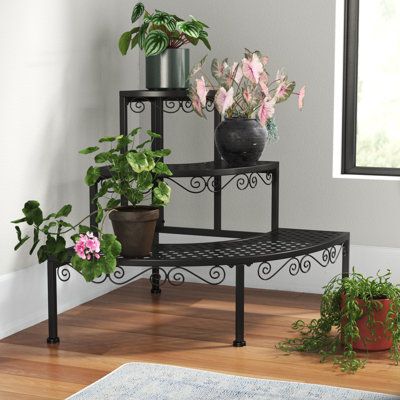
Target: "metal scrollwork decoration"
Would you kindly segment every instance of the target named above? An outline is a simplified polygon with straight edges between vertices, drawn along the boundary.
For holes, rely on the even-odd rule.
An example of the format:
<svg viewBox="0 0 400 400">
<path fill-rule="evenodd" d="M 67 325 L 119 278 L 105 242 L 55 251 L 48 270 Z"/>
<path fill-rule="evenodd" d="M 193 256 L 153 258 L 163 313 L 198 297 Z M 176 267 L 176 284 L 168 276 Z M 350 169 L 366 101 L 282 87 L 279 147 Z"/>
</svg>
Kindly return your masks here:
<svg viewBox="0 0 400 400">
<path fill-rule="evenodd" d="M 163 269 L 165 268 L 160 268 L 164 276 L 162 284 L 167 282 L 173 286 L 179 286 L 183 284 L 186 279 L 185 274 L 188 275 L 193 276 L 198 279 L 205 283 L 212 285 L 219 285 L 225 280 L 226 276 L 226 272 L 223 266 L 216 265 L 210 268 L 208 272 L 209 279 L 206 278 L 197 274 L 190 269 L 183 267 L 173 267 L 168 270 Z"/>
<path fill-rule="evenodd" d="M 71 276 L 70 269 L 69 271 L 70 264 L 62 266 L 58 268 L 57 269 L 57 275 L 60 280 L 60 281 L 65 282 L 69 280 Z"/>
<path fill-rule="evenodd" d="M 163 105 L 163 110 L 165 113 L 172 114 L 177 112 L 181 110 L 186 113 L 189 113 L 193 111 L 192 102 L 189 100 L 182 100 L 178 101 L 170 100 L 166 100 Z"/>
<path fill-rule="evenodd" d="M 261 182 L 266 185 L 270 185 L 272 182 L 272 173 L 267 173 L 264 178 L 261 173 L 250 173 L 248 174 L 243 174 L 235 175 L 230 178 L 223 184 L 219 187 L 216 186 L 214 176 L 206 177 L 192 177 L 189 182 L 189 186 L 186 186 L 177 180 L 171 177 L 166 178 L 174 183 L 186 191 L 190 193 L 196 194 L 201 193 L 207 190 L 208 191 L 213 193 L 221 191 L 227 187 L 232 182 L 236 181 L 236 187 L 240 190 L 244 190 L 249 188 L 253 189 Z"/>
<path fill-rule="evenodd" d="M 265 281 L 269 280 L 276 276 L 279 272 L 287 266 L 289 271 L 290 275 L 295 276 L 300 272 L 304 274 L 310 271 L 313 261 L 324 268 L 331 264 L 335 263 L 343 250 L 343 244 L 339 246 L 333 246 L 322 251 L 320 258 L 318 258 L 312 254 L 308 254 L 300 257 L 294 257 L 287 260 L 275 270 L 270 262 L 263 262 L 258 265 L 258 269 L 257 271 L 259 278 Z"/>
<path fill-rule="evenodd" d="M 132 112 L 137 113 L 142 113 L 145 109 L 145 104 L 143 101 L 137 100 L 135 101 L 131 101 L 129 104 L 129 108 L 130 108 Z"/>
</svg>

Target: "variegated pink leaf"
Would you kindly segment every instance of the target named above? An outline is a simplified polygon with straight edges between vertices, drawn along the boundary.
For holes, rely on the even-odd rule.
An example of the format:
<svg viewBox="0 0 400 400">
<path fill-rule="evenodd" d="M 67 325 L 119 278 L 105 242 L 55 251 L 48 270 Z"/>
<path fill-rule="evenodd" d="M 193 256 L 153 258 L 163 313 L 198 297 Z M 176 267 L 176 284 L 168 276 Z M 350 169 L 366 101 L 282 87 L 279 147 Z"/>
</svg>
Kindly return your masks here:
<svg viewBox="0 0 400 400">
<path fill-rule="evenodd" d="M 263 66 L 259 58 L 256 54 L 253 54 L 251 61 L 245 58 L 242 61 L 242 67 L 243 75 L 252 82 L 258 84 L 260 76 L 260 75 L 263 71 Z"/>
<path fill-rule="evenodd" d="M 298 109 L 301 110 L 303 109 L 305 93 L 305 86 L 303 86 L 300 90 L 298 96 Z"/>
<path fill-rule="evenodd" d="M 274 105 L 275 107 L 275 102 L 272 100 L 264 100 L 261 105 L 258 112 L 258 119 L 261 125 L 265 126 L 269 118 L 271 118 L 274 114 L 275 110 Z"/>
<path fill-rule="evenodd" d="M 223 116 L 227 110 L 231 107 L 234 101 L 233 99 L 234 93 L 234 91 L 232 87 L 227 91 L 224 87 L 221 87 L 216 93 L 214 102 L 217 109 L 219 113 Z"/>
<path fill-rule="evenodd" d="M 248 88 L 244 88 L 242 92 L 243 97 L 245 101 L 245 102 L 249 104 L 251 101 L 252 100 L 252 96 L 250 90 Z"/>
<path fill-rule="evenodd" d="M 202 105 L 203 106 L 207 105 L 206 104 L 208 90 L 203 76 L 199 79 L 196 79 L 196 92 L 199 98 Z"/>
</svg>

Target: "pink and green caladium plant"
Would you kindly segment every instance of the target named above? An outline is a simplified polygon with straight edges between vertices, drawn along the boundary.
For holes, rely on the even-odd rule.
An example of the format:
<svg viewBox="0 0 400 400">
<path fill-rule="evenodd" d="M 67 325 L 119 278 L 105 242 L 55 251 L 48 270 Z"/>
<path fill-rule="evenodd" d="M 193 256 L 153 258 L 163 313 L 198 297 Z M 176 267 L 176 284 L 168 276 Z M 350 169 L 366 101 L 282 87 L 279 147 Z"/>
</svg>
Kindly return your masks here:
<svg viewBox="0 0 400 400">
<path fill-rule="evenodd" d="M 258 51 L 252 52 L 246 49 L 243 60 L 229 64 L 227 57 L 221 61 L 213 59 L 211 65 L 211 73 L 214 81 L 210 80 L 203 70 L 205 58 L 193 67 L 191 73 L 192 83 L 189 90 L 189 95 L 195 112 L 202 117 L 205 117 L 204 111 L 207 100 L 207 95 L 210 90 L 215 90 L 214 103 L 215 107 L 221 115 L 230 118 L 238 117 L 243 118 L 257 118 L 262 126 L 275 125 L 273 121 L 276 105 L 287 100 L 293 94 L 298 96 L 298 108 L 302 111 L 305 94 L 305 86 L 295 93 L 295 82 L 289 80 L 287 75 L 282 69 L 277 72 L 275 79 L 271 79 L 267 68 L 269 59 Z"/>
</svg>

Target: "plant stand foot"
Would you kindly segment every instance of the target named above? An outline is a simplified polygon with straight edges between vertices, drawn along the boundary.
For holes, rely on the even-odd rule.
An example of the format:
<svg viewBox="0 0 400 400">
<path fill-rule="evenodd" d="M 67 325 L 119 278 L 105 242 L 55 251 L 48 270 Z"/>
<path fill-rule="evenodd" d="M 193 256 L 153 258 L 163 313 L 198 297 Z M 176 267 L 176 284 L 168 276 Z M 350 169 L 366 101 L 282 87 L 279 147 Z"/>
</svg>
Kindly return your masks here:
<svg viewBox="0 0 400 400">
<path fill-rule="evenodd" d="M 242 347 L 246 346 L 246 341 L 242 340 L 234 340 L 233 342 L 233 346 L 236 347 Z"/>
<path fill-rule="evenodd" d="M 151 291 L 152 294 L 157 294 L 157 295 L 161 293 L 160 284 L 161 277 L 160 275 L 159 268 L 155 267 L 153 268 L 152 269 L 152 273 L 150 277 L 150 281 L 152 286 Z"/>
<path fill-rule="evenodd" d="M 56 344 L 60 343 L 60 341 L 59 337 L 48 337 L 47 339 L 47 343 L 50 344 Z"/>
</svg>

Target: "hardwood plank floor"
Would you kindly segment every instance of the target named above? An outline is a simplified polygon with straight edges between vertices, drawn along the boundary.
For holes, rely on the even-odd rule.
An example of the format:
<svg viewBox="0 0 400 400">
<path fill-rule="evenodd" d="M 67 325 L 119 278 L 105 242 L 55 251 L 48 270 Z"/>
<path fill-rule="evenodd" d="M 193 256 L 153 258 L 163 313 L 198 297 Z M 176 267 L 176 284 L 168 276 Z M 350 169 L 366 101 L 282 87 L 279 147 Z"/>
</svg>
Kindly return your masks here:
<svg viewBox="0 0 400 400">
<path fill-rule="evenodd" d="M 45 341 L 47 334 L 47 322 L 43 322 L 0 341 L 0 399 L 17 400 L 62 399 L 88 385 L 124 363 L 134 361 L 163 363 L 249 376 L 316 383 L 396 394 L 400 394 L 400 369 L 389 362 L 387 353 L 371 353 L 366 368 L 354 375 L 343 374 L 330 364 L 320 364 L 318 356 L 302 354 L 285 355 L 274 347 L 279 340 L 293 335 L 289 327 L 294 320 L 300 318 L 308 320 L 318 316 L 319 296 L 315 295 L 251 289 L 246 289 L 246 338 L 248 345 L 243 348 L 231 347 L 234 329 L 234 288 L 225 286 L 214 287 L 189 283 L 179 287 L 165 286 L 160 297 L 150 296 L 147 280 L 140 280 L 59 315 L 59 331 L 61 342 L 58 346 L 48 346 Z"/>
</svg>

